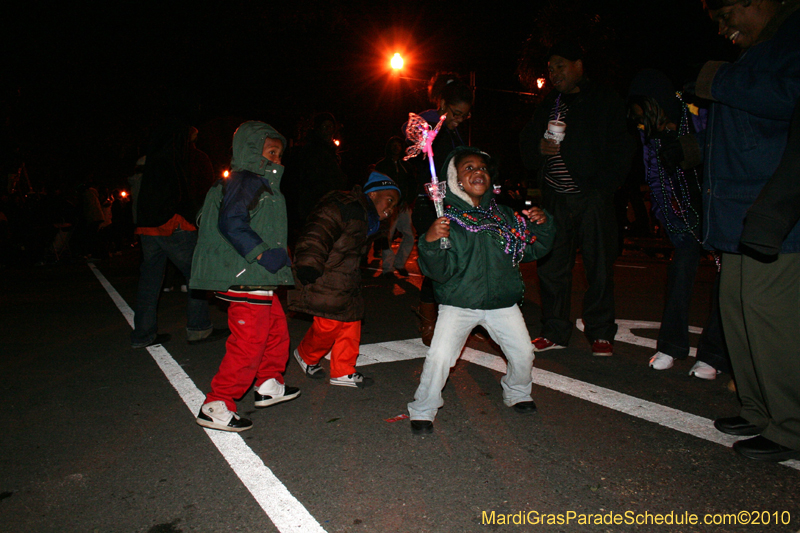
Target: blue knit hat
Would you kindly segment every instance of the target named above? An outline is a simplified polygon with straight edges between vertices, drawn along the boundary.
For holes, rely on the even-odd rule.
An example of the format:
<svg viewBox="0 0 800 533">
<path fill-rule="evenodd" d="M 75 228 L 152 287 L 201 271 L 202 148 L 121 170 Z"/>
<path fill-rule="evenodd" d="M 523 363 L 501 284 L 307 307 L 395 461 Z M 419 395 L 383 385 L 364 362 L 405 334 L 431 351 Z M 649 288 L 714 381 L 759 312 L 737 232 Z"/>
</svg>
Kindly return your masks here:
<svg viewBox="0 0 800 533">
<path fill-rule="evenodd" d="M 399 187 L 396 184 L 390 177 L 381 173 L 372 171 L 366 183 L 363 188 L 363 192 L 365 193 L 388 189 L 393 189 L 401 194 Z"/>
</svg>

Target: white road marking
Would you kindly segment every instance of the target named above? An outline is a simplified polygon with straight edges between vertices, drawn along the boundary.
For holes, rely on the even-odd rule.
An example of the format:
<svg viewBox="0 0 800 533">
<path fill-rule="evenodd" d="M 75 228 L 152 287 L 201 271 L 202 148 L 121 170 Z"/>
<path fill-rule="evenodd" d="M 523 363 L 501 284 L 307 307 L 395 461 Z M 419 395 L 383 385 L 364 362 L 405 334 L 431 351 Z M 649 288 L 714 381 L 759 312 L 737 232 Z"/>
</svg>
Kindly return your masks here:
<svg viewBox="0 0 800 533">
<path fill-rule="evenodd" d="M 295 532 L 300 533 L 325 531 L 309 512 L 288 490 L 265 464 L 261 458 L 253 452 L 238 433 L 230 433 L 202 428 L 207 434 L 234 471 L 281 533 Z M 204 400 L 205 396 L 164 347 L 159 344 L 146 348 L 189 409 L 193 417 L 199 410 Z M 91 269 L 132 328 L 134 312 L 98 269 L 94 265 L 88 264 Z"/>
<path fill-rule="evenodd" d="M 244 442 L 239 434 L 222 432 L 205 429 L 207 433 L 242 481 L 281 532 L 325 531 L 262 461 Z M 689 435 L 729 447 L 740 438 L 723 434 L 715 429 L 712 420 L 533 367 L 532 376 L 534 383 Z M 425 357 L 428 349 L 419 339 L 409 339 L 361 346 L 357 366 L 395 362 Z M 202 404 L 204 396 L 164 348 L 160 346 L 148 347 L 151 354 L 194 415 Z M 661 323 L 642 321 L 618 320 L 619 331 L 614 340 L 652 348 L 656 348 L 656 341 L 634 335 L 631 329 L 658 329 Z M 506 362 L 500 357 L 466 347 L 461 356 L 465 360 L 501 373 L 506 372 Z M 131 326 L 133 325 L 133 311 L 98 270 L 91 264 L 92 269 Z M 781 464 L 800 471 L 800 461 L 790 460 Z M 702 333 L 702 328 L 690 327 L 691 333 Z M 583 332 L 583 323 L 579 319 L 576 325 Z M 696 350 L 692 347 L 689 354 L 694 357 Z"/>
<path fill-rule="evenodd" d="M 532 373 L 533 381 L 537 385 L 561 392 L 650 422 L 712 442 L 730 447 L 741 438 L 724 434 L 714 428 L 712 420 L 631 396 L 534 367 Z M 361 353 L 357 362 L 358 366 L 405 360 L 425 357 L 428 349 L 419 339 L 404 340 L 360 346 Z M 506 373 L 506 364 L 504 358 L 469 348 L 465 348 L 461 357 L 465 360 L 501 373 Z M 635 321 L 617 321 L 625 323 L 626 327 L 641 328 L 643 324 L 655 324 Z M 781 464 L 800 470 L 800 461 L 790 460 Z"/>
<path fill-rule="evenodd" d="M 653 329 L 658 330 L 662 326 L 659 322 L 624 320 L 615 320 L 619 328 L 614 340 L 650 348 L 657 349 L 657 340 L 637 336 L 631 331 L 634 329 Z M 700 334 L 703 332 L 703 328 L 693 326 L 689 326 L 689 333 Z M 576 322 L 576 326 L 580 331 L 584 331 L 584 324 L 580 318 Z M 690 346 L 689 353 L 689 357 L 696 357 L 696 348 Z"/>
</svg>

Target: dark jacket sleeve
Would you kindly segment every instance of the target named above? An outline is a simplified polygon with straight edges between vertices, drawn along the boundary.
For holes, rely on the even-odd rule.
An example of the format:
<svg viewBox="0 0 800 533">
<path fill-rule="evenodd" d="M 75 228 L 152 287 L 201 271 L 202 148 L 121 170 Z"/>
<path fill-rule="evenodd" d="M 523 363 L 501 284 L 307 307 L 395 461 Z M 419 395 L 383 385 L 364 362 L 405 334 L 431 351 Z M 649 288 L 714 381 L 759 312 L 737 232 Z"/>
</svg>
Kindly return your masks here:
<svg viewBox="0 0 800 533">
<path fill-rule="evenodd" d="M 536 241 L 532 244 L 527 245 L 525 251 L 522 261 L 526 262 L 539 259 L 551 251 L 554 242 L 556 229 L 554 220 L 551 214 L 545 210 L 547 220 L 544 224 L 534 225 L 534 232 L 536 236 Z"/>
<path fill-rule="evenodd" d="M 788 142 L 779 166 L 774 174 L 761 191 L 755 202 L 747 211 L 740 243 L 744 252 L 749 248 L 762 255 L 773 256 L 780 252 L 783 241 L 800 220 L 800 104 L 795 109 L 791 124 Z"/>
<path fill-rule="evenodd" d="M 308 267 L 319 273 L 323 273 L 325 264 L 336 242 L 344 231 L 344 223 L 340 208 L 334 203 L 323 203 L 318 206 L 309 216 L 306 224 L 295 247 L 294 269 Z"/>
<path fill-rule="evenodd" d="M 251 226 L 249 207 L 254 200 L 264 192 L 269 190 L 260 179 L 239 173 L 234 173 L 226 184 L 225 193 L 220 207 L 218 228 L 223 237 L 249 262 L 254 262 L 257 256 L 269 248 Z"/>
</svg>

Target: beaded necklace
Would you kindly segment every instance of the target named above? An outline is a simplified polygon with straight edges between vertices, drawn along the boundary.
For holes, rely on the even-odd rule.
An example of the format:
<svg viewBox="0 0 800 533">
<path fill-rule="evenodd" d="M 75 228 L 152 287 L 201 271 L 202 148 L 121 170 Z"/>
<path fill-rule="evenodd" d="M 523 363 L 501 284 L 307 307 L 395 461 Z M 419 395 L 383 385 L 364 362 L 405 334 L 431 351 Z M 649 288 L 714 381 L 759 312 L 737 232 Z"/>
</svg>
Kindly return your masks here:
<svg viewBox="0 0 800 533">
<path fill-rule="evenodd" d="M 508 222 L 505 215 L 499 208 L 495 200 L 491 199 L 487 209 L 480 206 L 465 210 L 460 210 L 447 205 L 444 215 L 449 219 L 468 231 L 474 233 L 484 232 L 488 234 L 503 247 L 504 253 L 512 255 L 512 263 L 515 267 L 521 262 L 526 246 L 535 242 L 536 238 L 531 228 L 534 227 L 524 217 L 515 212 L 513 222 Z"/>
<path fill-rule="evenodd" d="M 653 139 L 656 156 L 656 160 L 661 188 L 661 205 L 664 212 L 664 220 L 668 230 L 675 234 L 690 232 L 699 243 L 700 239 L 695 230 L 699 227 L 700 221 L 699 215 L 692 204 L 687 172 L 678 166 L 671 175 L 665 169 L 659 153 L 661 149 L 661 139 Z M 681 93 L 677 92 L 676 97 L 681 101 L 682 115 L 678 129 L 678 136 L 689 135 L 689 119 L 686 107 L 682 99 Z M 683 223 L 683 227 L 679 227 L 670 222 L 670 217 L 666 215 L 669 207 L 675 217 Z M 692 169 L 689 174 L 697 185 L 697 190 L 700 190 L 699 177 L 696 169 Z"/>
</svg>

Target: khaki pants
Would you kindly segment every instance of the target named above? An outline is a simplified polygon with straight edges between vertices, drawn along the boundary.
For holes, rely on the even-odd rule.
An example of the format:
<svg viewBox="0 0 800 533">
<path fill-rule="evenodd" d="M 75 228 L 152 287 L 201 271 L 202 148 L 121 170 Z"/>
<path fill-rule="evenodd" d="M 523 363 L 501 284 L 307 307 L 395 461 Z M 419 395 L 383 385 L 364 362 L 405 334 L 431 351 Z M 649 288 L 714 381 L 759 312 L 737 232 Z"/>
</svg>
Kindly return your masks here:
<svg viewBox="0 0 800 533">
<path fill-rule="evenodd" d="M 764 428 L 762 435 L 776 443 L 800 451 L 800 253 L 779 255 L 778 260 L 772 263 L 763 263 L 744 255 L 724 254 L 721 273 L 720 304 L 724 332 L 738 391 L 742 405 L 740 415 L 751 423 Z"/>
</svg>

